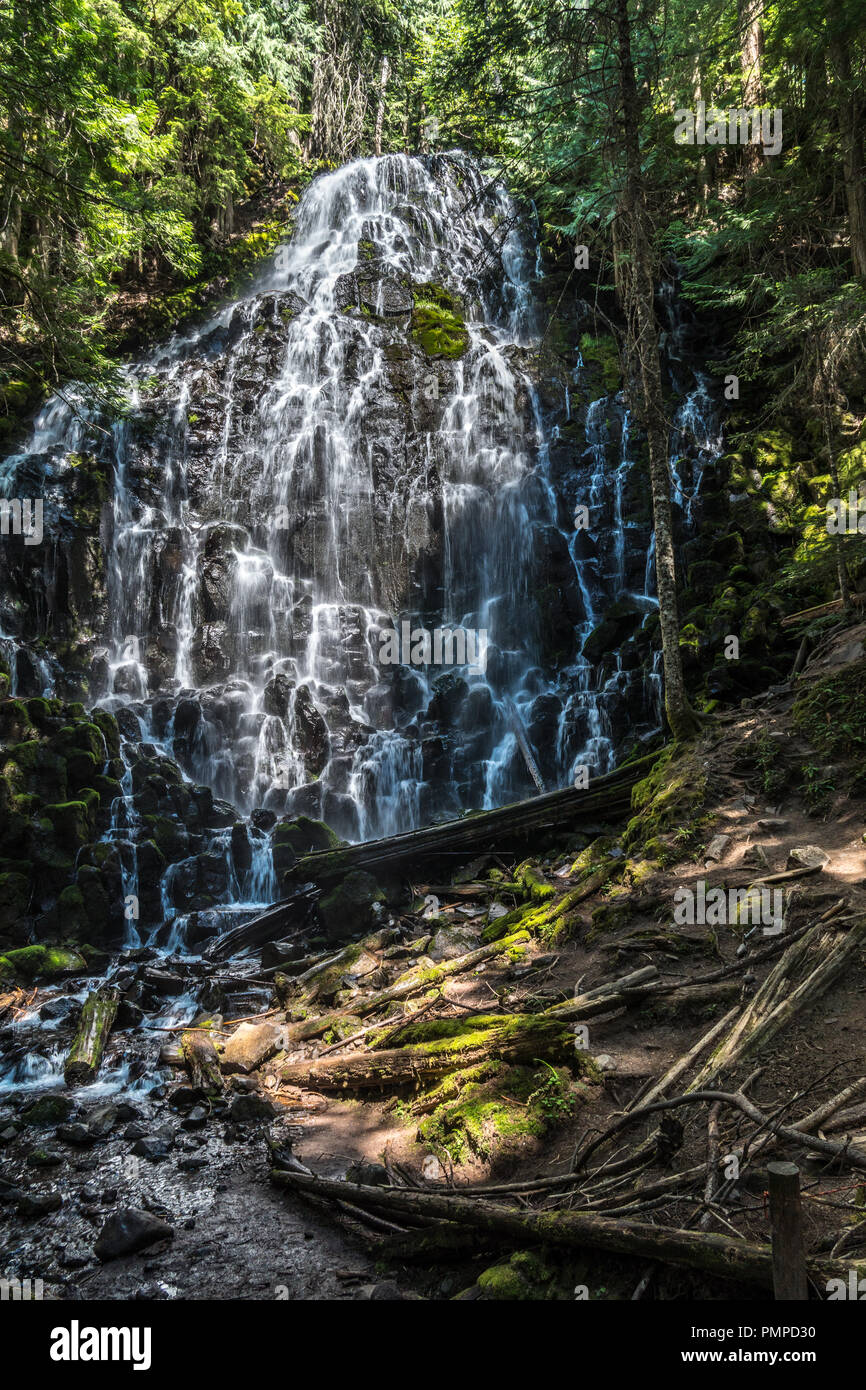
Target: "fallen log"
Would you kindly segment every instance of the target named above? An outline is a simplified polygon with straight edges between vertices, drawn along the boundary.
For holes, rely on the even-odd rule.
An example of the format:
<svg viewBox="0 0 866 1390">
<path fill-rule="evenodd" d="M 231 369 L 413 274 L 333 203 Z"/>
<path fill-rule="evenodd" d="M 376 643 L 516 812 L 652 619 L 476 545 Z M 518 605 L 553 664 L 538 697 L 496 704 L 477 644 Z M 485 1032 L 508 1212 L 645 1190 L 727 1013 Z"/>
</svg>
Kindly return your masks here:
<svg viewBox="0 0 866 1390">
<path fill-rule="evenodd" d="M 527 932 L 518 932 L 507 938 L 494 944 L 480 947 L 464 955 L 431 967 L 416 967 L 397 980 L 393 985 L 370 994 L 352 999 L 350 1007 L 342 1011 L 333 1011 L 290 1026 L 290 1041 L 304 1041 L 321 1035 L 348 1014 L 362 1017 L 385 1005 L 408 997 L 436 985 L 441 981 L 468 969 L 516 945 L 525 943 L 530 939 Z"/>
<path fill-rule="evenodd" d="M 202 1030 L 190 1030 L 183 1033 L 181 1039 L 181 1052 L 192 1085 L 200 1089 L 208 1096 L 217 1096 L 222 1094 L 224 1084 L 217 1051 L 208 1033 Z"/>
<path fill-rule="evenodd" d="M 823 603 L 787 616 L 781 619 L 780 627 L 784 628 L 812 620 L 825 615 L 836 612 L 841 612 L 844 606 L 842 598 Z M 863 603 L 866 599 L 866 594 L 853 594 L 851 598 L 852 603 Z"/>
<path fill-rule="evenodd" d="M 314 1059 L 284 1066 L 280 1073 L 283 1083 L 323 1091 L 395 1088 L 441 1077 L 455 1070 L 472 1067 L 490 1058 L 512 1062 L 530 1062 L 540 1057 L 564 1058 L 573 1052 L 573 1036 L 567 1027 L 542 1015 L 508 1016 L 475 1031 L 472 1016 L 461 1021 L 462 1031 L 453 1036 L 404 1047 Z M 486 1022 L 492 1016 L 481 1016 Z"/>
<path fill-rule="evenodd" d="M 511 1237 L 519 1249 L 524 1242 L 600 1250 L 610 1254 L 650 1258 L 664 1264 L 695 1269 L 711 1275 L 762 1288 L 772 1288 L 772 1247 L 716 1234 L 669 1228 L 593 1214 L 570 1211 L 520 1211 L 498 1204 L 464 1197 L 346 1183 L 293 1172 L 271 1171 L 271 1182 L 285 1190 L 334 1201 L 347 1200 L 383 1213 L 430 1216 L 499 1237 Z M 857 1278 L 866 1277 L 866 1261 L 836 1261 L 812 1258 L 808 1262 L 809 1275 L 823 1289 L 830 1278 L 841 1278 L 847 1283 L 852 1268 Z"/>
<path fill-rule="evenodd" d="M 590 875 L 578 886 L 568 891 L 557 901 L 531 901 L 523 904 L 485 927 L 482 934 L 483 941 L 491 941 L 521 926 L 530 927 L 543 921 L 544 933 L 561 932 L 570 928 L 577 920 L 576 909 L 580 904 L 600 890 L 614 874 L 623 872 L 624 861 L 612 859 Z"/>
<path fill-rule="evenodd" d="M 281 938 L 288 926 L 302 923 L 318 897 L 318 892 L 313 884 L 306 884 L 290 897 L 279 902 L 263 913 L 217 937 L 202 953 L 207 960 L 217 962 L 225 960 L 246 948 L 261 945 L 268 941 Z M 300 928 L 285 938 L 289 940 L 301 934 Z"/>
<path fill-rule="evenodd" d="M 305 1008 L 321 999 L 327 1004 L 340 989 L 342 976 L 367 973 L 364 969 L 358 972 L 359 963 L 363 966 L 364 956 L 368 957 L 367 970 L 374 969 L 381 963 L 377 954 L 394 939 L 394 931 L 389 928 L 383 928 L 360 941 L 346 946 L 335 953 L 322 957 L 304 972 L 293 979 L 290 992 L 292 1002 L 290 1007 Z"/>
<path fill-rule="evenodd" d="M 110 1031 L 116 1015 L 120 999 L 119 991 L 113 987 L 105 987 L 92 992 L 85 1001 L 72 1046 L 65 1061 L 64 1074 L 68 1086 L 90 1083 L 96 1076 Z"/>
<path fill-rule="evenodd" d="M 495 846 L 497 850 L 523 842 L 529 834 L 546 829 L 557 832 L 582 820 L 595 821 L 627 815 L 631 809 L 631 788 L 649 773 L 659 754 L 654 752 L 625 765 L 611 773 L 595 779 L 587 790 L 569 787 L 490 811 L 470 813 L 460 819 L 385 838 L 304 855 L 285 875 L 285 882 L 311 882 L 318 885 L 327 884 L 355 869 L 393 873 L 425 861 L 470 859 L 484 847 Z"/>
<path fill-rule="evenodd" d="M 838 1115 L 849 1102 L 862 1094 L 866 1088 L 866 1076 L 854 1082 L 794 1124 L 794 1128 L 810 1133 L 823 1128 L 832 1117 L 842 1118 L 842 1123 L 828 1126 L 829 1129 L 845 1128 L 848 1121 Z M 863 1111 L 863 1106 L 853 1109 Z M 843 1113 L 851 1115 L 851 1111 Z"/>
<path fill-rule="evenodd" d="M 659 972 L 656 966 L 650 965 L 587 991 L 574 998 L 552 1006 L 545 1011 L 546 1017 L 554 1017 L 564 1021 L 575 1021 L 586 1018 L 626 1002 L 626 991 L 637 991 L 633 998 L 643 997 L 639 987 L 659 978 Z"/>
<path fill-rule="evenodd" d="M 866 915 L 847 931 L 836 929 L 833 924 L 817 924 L 791 945 L 768 975 L 727 1036 L 711 1055 L 688 1089 L 697 1090 L 724 1069 L 732 1067 L 773 1039 L 801 1008 L 810 1005 L 828 989 L 857 955 L 866 936 Z"/>
<path fill-rule="evenodd" d="M 6 1013 L 24 1006 L 27 997 L 23 989 L 15 985 L 11 990 L 0 993 L 0 1020 L 6 1015 Z"/>
<path fill-rule="evenodd" d="M 840 1132 L 858 1128 L 866 1122 L 866 1104 L 862 1104 L 843 1111 L 825 1123 L 823 1127 L 826 1133 Z"/>
</svg>

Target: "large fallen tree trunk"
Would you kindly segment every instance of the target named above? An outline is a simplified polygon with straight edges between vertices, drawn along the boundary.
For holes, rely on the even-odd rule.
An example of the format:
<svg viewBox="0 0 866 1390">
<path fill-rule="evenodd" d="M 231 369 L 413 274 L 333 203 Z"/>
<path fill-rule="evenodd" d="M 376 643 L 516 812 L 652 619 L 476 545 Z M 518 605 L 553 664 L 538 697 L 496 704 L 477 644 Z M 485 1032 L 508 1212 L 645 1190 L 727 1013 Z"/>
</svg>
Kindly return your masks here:
<svg viewBox="0 0 866 1390">
<path fill-rule="evenodd" d="M 72 1046 L 65 1062 L 64 1075 L 67 1085 L 87 1084 L 93 1080 L 98 1070 L 109 1034 L 117 1012 L 120 998 L 119 991 L 111 986 L 91 992 L 84 1004 Z"/>
<path fill-rule="evenodd" d="M 404 868 L 439 858 L 452 865 L 468 859 L 489 845 L 499 850 L 521 843 L 527 836 L 545 830 L 556 832 L 585 820 L 596 822 L 623 816 L 631 810 L 631 791 L 636 782 L 647 776 L 659 754 L 650 754 L 593 781 L 588 789 L 568 787 L 512 805 L 485 812 L 472 813 L 456 820 L 382 839 L 304 855 L 286 875 L 286 880 L 324 885 L 356 869 L 394 873 Z"/>
<path fill-rule="evenodd" d="M 503 1205 L 468 1198 L 354 1184 L 291 1172 L 271 1171 L 271 1181 L 287 1190 L 330 1200 L 346 1200 L 382 1213 L 432 1217 L 484 1232 L 512 1237 L 518 1248 L 528 1242 L 601 1250 L 614 1255 L 638 1256 L 759 1287 L 772 1288 L 772 1247 L 709 1233 L 670 1228 L 574 1211 L 518 1211 Z M 807 1262 L 810 1275 L 823 1290 L 829 1278 L 842 1278 L 847 1283 L 851 1269 L 858 1278 L 866 1276 L 866 1261 L 834 1261 L 813 1259 Z"/>
<path fill-rule="evenodd" d="M 488 1016 L 482 1016 L 487 1026 L 473 1032 L 471 1017 L 465 1020 L 465 1031 L 456 1035 L 412 1046 L 320 1058 L 288 1065 L 282 1068 L 281 1077 L 284 1083 L 321 1091 L 394 1088 L 441 1077 L 458 1068 L 472 1067 L 490 1058 L 514 1062 L 531 1062 L 540 1057 L 565 1058 L 573 1049 L 573 1037 L 569 1027 L 540 1015 L 504 1016 L 491 1027 Z"/>
</svg>

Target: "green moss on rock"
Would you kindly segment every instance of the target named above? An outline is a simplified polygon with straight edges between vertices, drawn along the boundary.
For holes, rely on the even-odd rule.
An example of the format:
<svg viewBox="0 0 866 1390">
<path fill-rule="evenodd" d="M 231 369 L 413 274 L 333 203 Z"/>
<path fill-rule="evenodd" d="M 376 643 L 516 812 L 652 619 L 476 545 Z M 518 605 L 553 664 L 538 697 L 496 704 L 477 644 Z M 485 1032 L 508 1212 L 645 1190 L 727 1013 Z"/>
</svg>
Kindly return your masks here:
<svg viewBox="0 0 866 1390">
<path fill-rule="evenodd" d="M 17 976 L 26 980 L 31 980 L 42 977 L 60 976 L 84 971 L 86 967 L 85 961 L 79 953 L 59 947 L 39 944 L 8 951 L 0 960 Z"/>
<path fill-rule="evenodd" d="M 442 358 L 454 360 L 463 356 L 469 346 L 469 338 L 459 297 L 451 293 L 442 286 L 432 282 L 415 286 L 413 290 L 414 307 L 412 318 L 412 337 L 431 359 Z"/>
</svg>

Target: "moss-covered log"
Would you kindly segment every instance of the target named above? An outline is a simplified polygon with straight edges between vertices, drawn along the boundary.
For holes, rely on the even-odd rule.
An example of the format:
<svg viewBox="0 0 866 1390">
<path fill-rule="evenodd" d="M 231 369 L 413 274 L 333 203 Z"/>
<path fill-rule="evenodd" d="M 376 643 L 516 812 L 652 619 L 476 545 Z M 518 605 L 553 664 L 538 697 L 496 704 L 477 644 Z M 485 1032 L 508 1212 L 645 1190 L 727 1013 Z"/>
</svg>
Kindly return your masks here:
<svg viewBox="0 0 866 1390">
<path fill-rule="evenodd" d="M 574 1040 L 570 1029 L 554 1020 L 535 1015 L 513 1016 L 481 1015 L 458 1021 L 450 1020 L 416 1027 L 429 1033 L 438 1031 L 439 1035 L 410 1046 L 295 1063 L 283 1068 L 281 1073 L 284 1083 L 328 1091 L 348 1089 L 386 1089 L 437 1079 L 457 1069 L 473 1067 L 490 1058 L 516 1062 L 530 1062 L 540 1057 L 558 1059 L 568 1057 L 574 1051 Z M 594 1067 L 587 1054 L 577 1054 L 582 1068 L 588 1075 Z"/>
<path fill-rule="evenodd" d="M 199 1029 L 183 1032 L 181 1039 L 181 1050 L 185 1065 L 192 1085 L 199 1088 L 207 1095 L 217 1096 L 222 1093 L 224 1084 L 218 1055 L 212 1040 L 206 1031 Z"/>
<path fill-rule="evenodd" d="M 107 1040 L 117 1012 L 120 998 L 119 991 L 112 987 L 106 987 L 90 994 L 84 1004 L 73 1044 L 65 1061 L 64 1074 L 67 1085 L 87 1084 L 95 1078 L 103 1055 Z"/>
<path fill-rule="evenodd" d="M 510 1237 L 518 1248 L 538 1242 L 565 1247 L 600 1250 L 609 1254 L 655 1260 L 660 1263 L 699 1270 L 706 1274 L 735 1281 L 739 1285 L 772 1289 L 772 1247 L 723 1235 L 669 1228 L 576 1211 L 522 1211 L 478 1199 L 353 1184 L 292 1172 L 272 1171 L 271 1181 L 287 1190 L 329 1200 L 347 1200 L 396 1219 L 400 1215 L 426 1216 L 474 1230 L 499 1238 Z M 830 1278 L 841 1278 L 847 1286 L 852 1268 L 857 1278 L 866 1278 L 866 1261 L 808 1259 L 809 1276 L 822 1288 Z"/>
<path fill-rule="evenodd" d="M 297 1042 L 320 1036 L 338 1023 L 346 1012 L 363 1017 L 386 1005 L 428 989 L 451 976 L 458 974 L 516 945 L 525 944 L 529 939 L 527 932 L 519 932 L 502 941 L 485 946 L 435 966 L 414 968 L 398 979 L 393 985 L 370 994 L 353 999 L 349 1011 L 336 1011 L 303 1021 L 292 1028 L 291 1037 Z"/>
</svg>

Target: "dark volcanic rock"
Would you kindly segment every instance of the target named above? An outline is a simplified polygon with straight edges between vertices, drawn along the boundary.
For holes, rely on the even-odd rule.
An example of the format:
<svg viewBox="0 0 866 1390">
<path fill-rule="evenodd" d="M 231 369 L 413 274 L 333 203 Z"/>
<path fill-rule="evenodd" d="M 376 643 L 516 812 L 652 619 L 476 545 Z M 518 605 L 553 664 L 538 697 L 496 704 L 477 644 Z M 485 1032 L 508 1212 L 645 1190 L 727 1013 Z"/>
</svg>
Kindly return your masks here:
<svg viewBox="0 0 866 1390">
<path fill-rule="evenodd" d="M 94 1252 L 100 1261 L 107 1261 L 128 1254 L 135 1253 L 159 1241 L 172 1237 L 174 1233 L 173 1229 L 167 1222 L 148 1212 L 133 1208 L 126 1208 L 113 1213 L 106 1221 L 94 1246 Z"/>
</svg>

